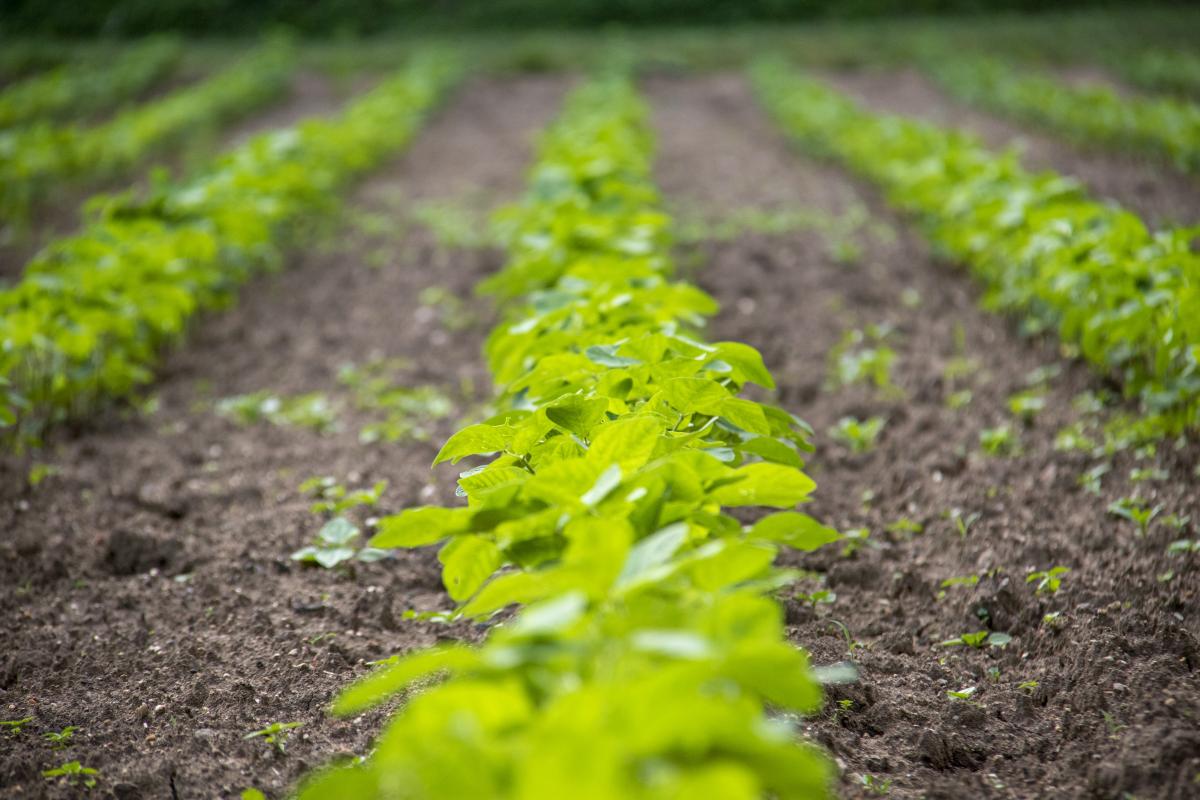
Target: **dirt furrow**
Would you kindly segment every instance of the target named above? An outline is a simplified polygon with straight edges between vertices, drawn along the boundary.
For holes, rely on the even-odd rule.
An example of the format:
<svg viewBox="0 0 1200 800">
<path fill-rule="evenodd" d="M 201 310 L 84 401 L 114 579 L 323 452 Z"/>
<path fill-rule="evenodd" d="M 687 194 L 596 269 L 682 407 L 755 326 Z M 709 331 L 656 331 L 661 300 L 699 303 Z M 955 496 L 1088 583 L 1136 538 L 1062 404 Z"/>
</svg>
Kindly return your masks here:
<svg viewBox="0 0 1200 800">
<path fill-rule="evenodd" d="M 252 784 L 275 796 L 300 773 L 338 753 L 363 752 L 381 717 L 339 723 L 324 717 L 326 702 L 371 660 L 444 636 L 446 627 L 403 619 L 405 609 L 436 609 L 445 599 L 433 553 L 399 553 L 392 559 L 331 570 L 302 567 L 288 556 L 311 541 L 323 522 L 296 487 L 310 476 L 332 476 L 352 490 L 388 480 L 379 508 L 349 512 L 354 521 L 422 502 L 452 502 L 452 471 L 432 479 L 428 466 L 438 444 L 487 392 L 479 350 L 488 322 L 487 308 L 470 300 L 473 282 L 499 265 L 498 252 L 444 248 L 427 228 L 405 221 L 415 204 L 439 201 L 480 213 L 519 194 L 534 135 L 551 118 L 566 87 L 564 78 L 478 79 L 459 91 L 403 156 L 361 186 L 336 232 L 297 253 L 287 270 L 246 286 L 239 306 L 200 323 L 186 345 L 170 356 L 145 413 L 111 414 L 56 442 L 41 458 L 55 469 L 35 490 L 21 489 L 29 462 L 5 461 L 0 485 L 0 617 L 6 620 L 4 653 L 0 653 L 0 719 L 34 717 L 34 722 L 0 751 L 0 797 L 70 796 L 41 779 L 38 771 L 73 759 L 100 770 L 101 786 L 122 798 L 233 796 Z M 427 423 L 426 441 L 362 444 L 358 434 L 382 412 L 355 407 L 355 394 L 337 383 L 343 364 L 384 363 L 398 375 L 398 386 L 434 388 L 450 401 L 451 414 Z M 213 401 L 259 390 L 285 397 L 320 391 L 336 406 L 339 429 L 328 434 L 263 422 L 244 427 L 213 412 Z M 246 734 L 274 722 L 302 722 L 282 754 Z M 57 753 L 39 734 L 78 725 L 69 747 Z"/>
<path fill-rule="evenodd" d="M 865 103 L 874 110 L 908 116 L 970 131 L 994 148 L 1018 147 L 1022 153 L 1022 161 L 1028 168 L 1053 170 L 1077 178 L 1099 199 L 1112 200 L 1139 215 L 1152 227 L 1194 225 L 1200 218 L 1200 180 L 1181 174 L 1159 160 L 1134 153 L 1115 152 L 1102 146 L 1084 147 L 1026 125 L 975 109 L 950 98 L 928 78 L 915 69 L 896 71 L 871 71 L 825 73 L 820 76 L 832 85 Z"/>
<path fill-rule="evenodd" d="M 1194 535 L 1200 504 L 1195 491 L 1198 448 L 1162 445 L 1156 453 L 1121 453 L 1110 462 L 1054 448 L 1057 431 L 1080 418 L 1076 397 L 1107 388 L 1082 367 L 1060 359 L 1051 340 L 1018 337 L 1013 324 L 980 311 L 975 287 L 962 269 L 936 262 L 911 230 L 881 207 L 874 193 L 834 169 L 803 159 L 772 129 L 739 76 L 648 80 L 660 140 L 658 178 L 674 205 L 729 216 L 746 207 L 786 204 L 835 213 L 862 203 L 895 234 L 859 230 L 854 248 L 832 246 L 828 235 L 806 228 L 771 236 L 750 232 L 731 241 L 697 245 L 698 281 L 723 303 L 710 338 L 743 340 L 760 348 L 779 381 L 777 400 L 814 425 L 818 449 L 809 462 L 819 486 L 810 512 L 842 530 L 867 529 L 870 537 L 795 560 L 795 565 L 813 571 L 787 606 L 794 641 L 811 649 L 817 664 L 853 659 L 862 671 L 858 684 L 831 689 L 827 710 L 807 731 L 829 748 L 842 770 L 843 797 L 869 797 L 888 780 L 892 798 L 1188 797 L 1200 767 L 1199 692 L 1200 578 L 1195 556 L 1167 556 L 1169 542 Z M 830 353 L 854 330 L 868 339 L 846 352 L 893 350 L 892 387 L 830 386 Z M 828 433 L 845 416 L 885 420 L 875 449 L 857 454 Z M 1162 510 L 1143 536 L 1132 523 L 1105 512 L 1110 501 L 1136 494 Z M 981 433 L 1006 425 L 1020 453 L 993 457 L 981 450 Z M 1007 400 L 1033 386 L 1045 407 L 1026 424 L 1012 417 Z M 1011 635 L 1005 647 L 940 646 L 949 639 L 983 630 Z M 1026 581 L 1029 572 L 1069 567 L 1056 594 Z M 1080 486 L 1081 473 L 1107 462 L 1097 495 Z M 1172 190 L 1153 183 L 1149 195 L 1167 198 Z M 959 111 L 935 106 L 928 112 L 943 119 Z"/>
</svg>

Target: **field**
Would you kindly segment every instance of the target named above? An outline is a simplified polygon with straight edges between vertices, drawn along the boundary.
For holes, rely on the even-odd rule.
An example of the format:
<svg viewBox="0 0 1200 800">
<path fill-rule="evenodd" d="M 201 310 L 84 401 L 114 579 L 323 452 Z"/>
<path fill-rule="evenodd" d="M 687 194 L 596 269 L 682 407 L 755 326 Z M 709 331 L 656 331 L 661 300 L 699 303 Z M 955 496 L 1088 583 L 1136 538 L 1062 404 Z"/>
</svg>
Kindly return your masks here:
<svg viewBox="0 0 1200 800">
<path fill-rule="evenodd" d="M 274 798 L 1192 798 L 1200 788 L 1200 236 L 1200 13 L 1172 8 L 1023 16 L 576 31 L 328 39 L 0 39 L 0 798 Z"/>
</svg>

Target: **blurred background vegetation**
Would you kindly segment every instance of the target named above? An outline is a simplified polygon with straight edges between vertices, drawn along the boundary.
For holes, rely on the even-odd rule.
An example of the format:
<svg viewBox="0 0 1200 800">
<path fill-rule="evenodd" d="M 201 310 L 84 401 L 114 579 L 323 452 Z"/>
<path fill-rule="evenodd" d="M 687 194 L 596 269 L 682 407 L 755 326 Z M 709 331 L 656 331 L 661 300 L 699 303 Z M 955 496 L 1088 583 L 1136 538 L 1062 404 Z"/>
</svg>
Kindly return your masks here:
<svg viewBox="0 0 1200 800">
<path fill-rule="evenodd" d="M 980 0 L 3 0 L 0 4 L 0 34 L 8 36 L 132 36 L 161 31 L 220 36 L 251 34 L 275 27 L 287 27 L 305 35 L 360 35 L 411 30 L 445 31 L 479 29 L 582 28 L 601 26 L 713 25 L 737 23 L 869 18 L 945 14 L 971 16 L 992 12 L 1033 12 L 1140 5 L 1099 0 Z M 1179 0 L 1168 4 L 1183 7 L 1193 4 Z"/>
</svg>

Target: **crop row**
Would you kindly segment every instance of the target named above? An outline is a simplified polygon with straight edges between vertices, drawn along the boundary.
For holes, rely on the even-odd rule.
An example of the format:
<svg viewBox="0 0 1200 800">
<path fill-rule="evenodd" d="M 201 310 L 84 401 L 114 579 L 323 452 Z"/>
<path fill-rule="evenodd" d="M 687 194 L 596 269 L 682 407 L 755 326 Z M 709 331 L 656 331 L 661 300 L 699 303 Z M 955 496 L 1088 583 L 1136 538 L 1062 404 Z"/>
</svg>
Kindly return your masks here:
<svg viewBox="0 0 1200 800">
<path fill-rule="evenodd" d="M 1122 59 L 1113 67 L 1134 84 L 1147 89 L 1164 91 L 1195 98 L 1200 96 L 1200 54 L 1183 50 L 1158 48 L 1145 51 L 1134 57 Z"/>
<path fill-rule="evenodd" d="M 1056 330 L 1061 340 L 1106 374 L 1119 378 L 1129 395 L 1137 397 L 1146 415 L 1137 427 L 1147 436 L 1177 433 L 1200 426 L 1200 255 L 1191 248 L 1193 230 L 1150 231 L 1138 217 L 1111 204 L 1090 199 L 1077 182 L 1053 173 L 1032 174 L 1021 167 L 1015 153 L 993 154 L 970 136 L 906 118 L 873 114 L 817 80 L 800 75 L 780 61 L 762 61 L 752 71 L 761 98 L 784 129 L 812 151 L 838 159 L 884 188 L 891 203 L 919 218 L 932 242 L 954 259 L 967 264 L 988 287 L 987 305 L 1024 317 L 1027 330 Z"/>
<path fill-rule="evenodd" d="M 7 426 L 18 444 L 35 442 L 46 424 L 84 410 L 103 397 L 125 395 L 150 379 L 152 367 L 163 345 L 179 337 L 196 312 L 225 304 L 250 275 L 278 261 L 289 227 L 310 212 L 331 207 L 334 190 L 408 142 L 426 114 L 459 72 L 455 61 L 439 54 L 420 57 L 394 78 L 381 84 L 331 120 L 309 120 L 294 127 L 260 135 L 221 157 L 195 178 L 176 185 L 160 185 L 145 197 L 114 200 L 80 234 L 55 242 L 29 264 L 21 282 L 0 293 L 0 426 Z"/>
<path fill-rule="evenodd" d="M 169 73 L 181 59 L 182 47 L 177 39 L 157 38 L 127 50 L 102 68 L 95 64 L 80 64 L 65 66 L 20 82 L 0 92 L 0 129 L 39 121 L 82 117 L 96 113 L 129 100 Z"/>
<path fill-rule="evenodd" d="M 791 714 L 817 709 L 822 693 L 804 654 L 785 639 L 781 607 L 768 595 L 794 578 L 773 565 L 780 547 L 816 548 L 839 535 L 792 509 L 814 490 L 798 452 L 808 448 L 805 425 L 780 409 L 738 397 L 745 384 L 773 385 L 757 350 L 738 342 L 703 343 L 700 328 L 717 307 L 711 296 L 671 277 L 669 224 L 649 176 L 651 149 L 644 106 L 626 77 L 607 74 L 576 90 L 543 141 L 524 201 L 504 214 L 509 265 L 481 287 L 502 299 L 503 318 L 487 342 L 486 353 L 504 412 L 452 435 L 434 463 L 486 456 L 483 465 L 462 472 L 457 484 L 466 506 L 414 508 L 381 520 L 373 547 L 438 546 L 446 589 L 459 606 L 453 617 L 483 621 L 515 604 L 519 612 L 493 625 L 483 645 L 447 644 L 395 657 L 339 695 L 334 712 L 349 716 L 409 692 L 368 759 L 323 771 L 300 791 L 301 798 L 512 798 L 825 797 L 830 773 L 822 755 L 796 739 Z M 748 526 L 725 510 L 746 505 L 785 509 Z"/>
<path fill-rule="evenodd" d="M 294 59 L 292 47 L 280 40 L 263 46 L 233 66 L 195 86 L 175 92 L 162 99 L 126 111 L 105 122 L 92 127 L 56 126 L 46 122 L 0 133 L 0 221 L 24 222 L 33 204 L 62 181 L 97 180 L 119 174 L 139 163 L 148 153 L 279 97 L 285 89 Z"/>
<path fill-rule="evenodd" d="M 970 103 L 1046 127 L 1087 145 L 1101 144 L 1119 149 L 1139 151 L 1167 160 L 1183 171 L 1200 172 L 1200 107 L 1190 101 L 1166 97 L 1123 96 L 1107 86 L 1072 87 L 1053 77 L 1000 60 L 983 58 L 965 58 L 957 55 L 929 59 L 928 66 L 931 74 L 953 94 Z"/>
</svg>

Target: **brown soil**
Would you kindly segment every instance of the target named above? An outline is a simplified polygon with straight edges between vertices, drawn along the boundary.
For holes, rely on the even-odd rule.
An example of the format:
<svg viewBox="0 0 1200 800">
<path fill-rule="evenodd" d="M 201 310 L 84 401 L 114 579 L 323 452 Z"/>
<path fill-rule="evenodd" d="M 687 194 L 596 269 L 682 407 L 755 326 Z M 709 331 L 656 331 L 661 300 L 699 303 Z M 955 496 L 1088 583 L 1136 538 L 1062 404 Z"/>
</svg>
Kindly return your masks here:
<svg viewBox="0 0 1200 800">
<path fill-rule="evenodd" d="M 155 156 L 149 164 L 139 166 L 132 181 L 128 176 L 108 181 L 99 186 L 63 185 L 57 188 L 38 205 L 28 230 L 22 233 L 0 230 L 0 282 L 15 280 L 22 272 L 26 263 L 43 247 L 52 240 L 69 234 L 79 227 L 85 201 L 100 192 L 122 190 L 131 184 L 144 185 L 154 169 L 165 167 L 177 174 L 198 168 L 215 153 L 237 146 L 254 135 L 270 129 L 293 125 L 302 119 L 331 114 L 346 100 L 351 90 L 359 92 L 367 83 L 361 80 L 350 87 L 342 87 L 320 73 L 300 70 L 294 77 L 288 91 L 263 109 L 217 127 L 210 131 L 201 131 L 172 152 Z"/>
<path fill-rule="evenodd" d="M 1024 164 L 1035 169 L 1051 169 L 1075 177 L 1087 186 L 1098 199 L 1110 199 L 1138 214 L 1152 226 L 1193 225 L 1200 220 L 1200 180 L 1176 172 L 1161 162 L 1134 154 L 1114 153 L 1111 149 L 1083 147 L 952 100 L 920 72 L 910 69 L 896 72 L 870 71 L 827 73 L 822 76 L 832 85 L 866 103 L 875 110 L 905 115 L 970 131 L 995 148 L 1017 146 L 1022 149 Z"/>
<path fill-rule="evenodd" d="M 834 549 L 795 560 L 820 576 L 801 584 L 806 593 L 823 586 L 837 593 L 836 603 L 813 610 L 798 600 L 787 604 L 792 636 L 822 665 L 852 658 L 861 670 L 858 684 L 832 688 L 829 709 L 807 728 L 836 757 L 844 798 L 878 796 L 862 786 L 863 775 L 892 783 L 888 796 L 942 798 L 1174 798 L 1195 797 L 1200 764 L 1200 621 L 1200 575 L 1195 558 L 1165 556 L 1166 544 L 1185 535 L 1157 522 L 1142 539 L 1131 524 L 1105 513 L 1108 502 L 1136 491 L 1128 476 L 1133 467 L 1162 467 L 1171 477 L 1136 488 L 1170 512 L 1200 520 L 1195 474 L 1200 448 L 1163 446 L 1156 457 L 1117 456 L 1098 497 L 1079 489 L 1076 477 L 1096 461 L 1052 448 L 1056 431 L 1075 418 L 1070 402 L 1077 392 L 1102 386 L 1084 367 L 1059 361 L 1052 343 L 1017 338 L 1013 325 L 978 310 L 976 288 L 960 269 L 933 262 L 926 247 L 878 204 L 875 194 L 830 168 L 799 158 L 769 126 L 739 77 L 654 81 L 648 84 L 660 134 L 659 182 L 677 203 L 706 205 L 719 215 L 765 199 L 837 213 L 857 200 L 900 231 L 897 237 L 861 236 L 864 256 L 850 265 L 831 258 L 829 243 L 812 230 L 701 246 L 700 282 L 723 303 L 710 338 L 742 340 L 760 347 L 779 380 L 778 401 L 814 425 L 818 449 L 809 464 L 819 485 L 812 513 L 843 530 L 867 526 L 873 543 L 846 557 Z M 846 330 L 873 323 L 889 323 L 897 359 L 892 376 L 906 398 L 892 399 L 864 387 L 826 390 L 827 354 Z M 1005 404 L 1033 368 L 1061 366 L 1048 391 L 1045 410 L 1019 432 L 1023 456 L 984 457 L 978 444 L 981 429 L 1012 421 Z M 853 455 L 826 433 L 844 415 L 883 417 L 888 421 L 875 451 Z M 870 83 L 894 110 L 944 117 L 962 112 L 941 109 L 906 76 L 886 91 L 881 78 Z M 979 369 L 956 387 L 972 388 L 974 401 L 960 412 L 947 409 L 944 367 L 959 354 L 977 360 Z M 1008 647 L 976 651 L 937 643 L 980 629 L 1012 634 Z M 1057 565 L 1070 567 L 1057 594 L 1037 595 L 1025 575 Z M 950 509 L 980 516 L 963 537 L 945 515 Z M 943 579 L 982 574 L 977 586 L 951 588 L 938 600 Z M 905 517 L 923 526 L 922 534 L 888 533 L 887 526 Z M 969 702 L 950 698 L 945 692 L 977 687 Z M 910 308 L 898 299 L 911 287 L 921 303 Z M 856 644 L 849 653 L 842 624 Z M 1042 618 L 1061 611 L 1056 624 Z"/>
<path fill-rule="evenodd" d="M 0 749 L 0 797 L 76 797 L 78 791 L 43 781 L 39 771 L 73 759 L 101 770 L 100 796 L 159 798 L 231 797 L 252 784 L 276 796 L 303 771 L 339 753 L 364 752 L 382 717 L 337 723 L 323 713 L 331 696 L 373 660 L 462 630 L 402 620 L 402 611 L 446 605 L 434 553 L 400 553 L 392 560 L 329 571 L 298 566 L 288 555 L 310 541 L 321 524 L 296 486 L 312 475 L 331 475 L 354 489 L 389 480 L 378 514 L 421 502 L 453 502 L 453 470 L 429 473 L 435 446 L 487 391 L 478 351 L 488 326 L 487 311 L 470 302 L 470 325 L 447 329 L 435 308 L 421 307 L 420 290 L 438 285 L 461 297 L 500 262 L 494 251 L 441 251 L 429 231 L 403 226 L 403 199 L 462 201 L 484 210 L 519 193 L 533 137 L 555 111 L 566 83 L 557 77 L 481 80 L 463 88 L 403 156 L 358 190 L 347 223 L 382 217 L 394 224 L 370 235 L 348 223 L 330 246 L 295 255 L 289 270 L 246 286 L 241 306 L 198 324 L 187 346 L 168 358 L 156 389 L 159 409 L 151 415 L 113 414 L 61 439 L 44 459 L 61 470 L 32 490 L 21 490 L 28 463 L 5 462 L 0 471 L 0 616 L 8 622 L 0 664 L 0 720 L 34 716 L 34 722 Z M 428 441 L 362 445 L 357 431 L 372 415 L 353 410 L 335 375 L 344 362 L 363 363 L 377 355 L 407 359 L 406 384 L 436 386 L 455 399 L 456 414 L 435 424 Z M 210 399 L 264 389 L 285 395 L 322 390 L 342 405 L 342 431 L 328 435 L 264 424 L 242 427 L 212 413 Z M 285 756 L 244 735 L 271 722 L 305 722 L 290 739 Z M 40 735 L 72 724 L 79 728 L 66 750 L 54 752 Z M 380 249 L 394 257 L 375 268 L 366 265 Z"/>
</svg>

